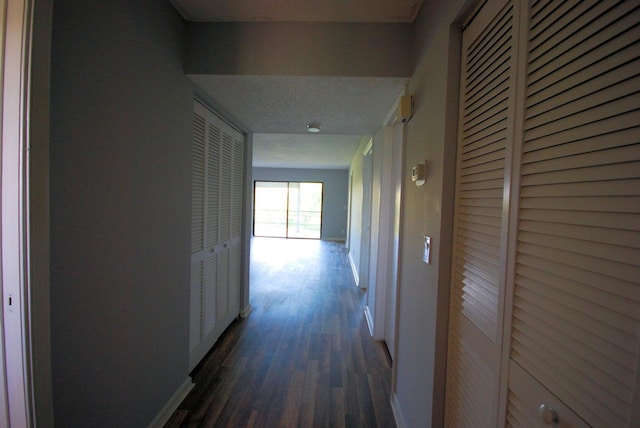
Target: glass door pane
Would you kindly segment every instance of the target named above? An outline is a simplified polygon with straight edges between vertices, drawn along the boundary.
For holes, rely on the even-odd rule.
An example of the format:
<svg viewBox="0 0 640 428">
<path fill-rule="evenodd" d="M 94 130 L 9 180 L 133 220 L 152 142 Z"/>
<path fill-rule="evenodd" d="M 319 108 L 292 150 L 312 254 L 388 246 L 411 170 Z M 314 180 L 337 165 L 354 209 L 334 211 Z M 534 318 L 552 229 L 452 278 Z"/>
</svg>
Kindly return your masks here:
<svg viewBox="0 0 640 428">
<path fill-rule="evenodd" d="M 254 187 L 254 236 L 271 237 L 302 238 L 321 239 L 322 211 L 323 183 L 291 182 L 274 182 L 256 181 Z"/>
<path fill-rule="evenodd" d="M 287 237 L 287 224 L 288 182 L 262 182 L 256 181 L 254 189 L 254 236 L 273 237 Z"/>
<path fill-rule="evenodd" d="M 319 239 L 321 235 L 322 203 L 323 183 L 302 183 L 289 183 L 289 196 L 288 201 L 289 205 L 288 216 L 288 237 L 293 238 L 306 238 Z"/>
</svg>

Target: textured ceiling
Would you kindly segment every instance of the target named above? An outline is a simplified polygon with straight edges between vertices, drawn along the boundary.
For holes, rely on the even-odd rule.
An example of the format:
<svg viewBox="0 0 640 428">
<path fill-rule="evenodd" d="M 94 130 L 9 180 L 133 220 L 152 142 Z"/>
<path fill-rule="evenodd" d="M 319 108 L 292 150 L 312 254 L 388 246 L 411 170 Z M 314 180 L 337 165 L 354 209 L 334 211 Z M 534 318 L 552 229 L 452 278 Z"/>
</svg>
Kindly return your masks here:
<svg viewBox="0 0 640 428">
<path fill-rule="evenodd" d="M 254 134 L 254 166 L 270 167 L 321 168 L 347 168 L 362 136 L 371 136 L 380 128 L 392 106 L 404 89 L 406 78 L 309 77 L 191 75 L 189 77 L 227 113 L 238 120 Z M 311 135 L 306 130 L 306 125 L 312 122 L 321 124 L 321 133 Z"/>
<path fill-rule="evenodd" d="M 423 0 L 270 0 L 171 0 L 173 5 L 178 9 L 185 19 L 192 21 L 205 22 L 272 22 L 276 21 L 309 22 L 413 22 Z"/>
<path fill-rule="evenodd" d="M 354 154 L 363 137 L 349 136 L 313 134 L 254 134 L 254 140 L 253 167 L 270 167 L 285 168 L 298 167 L 322 169 L 348 169 Z"/>
<path fill-rule="evenodd" d="M 360 140 L 377 132 L 399 95 L 403 92 L 407 79 L 397 78 L 248 76 L 190 75 L 190 77 L 219 108 L 238 120 L 254 134 L 254 165 L 264 167 L 317 168 L 347 168 Z M 413 22 L 424 0 L 170 0 L 176 8 L 188 21 L 209 22 L 359 22 L 384 23 Z M 312 135 L 306 132 L 306 125 L 311 122 L 321 123 L 321 133 Z"/>
</svg>

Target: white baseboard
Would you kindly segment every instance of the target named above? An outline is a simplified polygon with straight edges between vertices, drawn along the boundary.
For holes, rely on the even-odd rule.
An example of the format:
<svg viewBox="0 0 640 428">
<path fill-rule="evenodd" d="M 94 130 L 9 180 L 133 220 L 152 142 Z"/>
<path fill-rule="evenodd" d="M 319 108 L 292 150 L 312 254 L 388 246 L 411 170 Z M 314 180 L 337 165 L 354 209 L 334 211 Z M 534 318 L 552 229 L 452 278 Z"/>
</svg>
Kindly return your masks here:
<svg viewBox="0 0 640 428">
<path fill-rule="evenodd" d="M 373 336 L 374 334 L 374 325 L 372 316 L 369 309 L 369 306 L 366 306 L 364 310 L 365 316 L 369 329 L 371 335 Z"/>
<path fill-rule="evenodd" d="M 394 392 L 392 395 L 391 404 L 392 409 L 397 428 L 404 428 L 407 426 L 402 415 L 402 413 L 400 409 L 400 406 L 397 400 L 397 396 Z"/>
<path fill-rule="evenodd" d="M 240 317 L 244 319 L 245 318 L 247 318 L 252 311 L 253 308 L 252 307 L 249 303 L 247 306 L 240 311 Z"/>
<path fill-rule="evenodd" d="M 356 267 L 351 254 L 349 251 L 348 256 L 348 258 L 352 271 L 356 286 L 359 286 L 359 279 L 357 267 Z"/>
<path fill-rule="evenodd" d="M 343 243 L 345 243 L 345 238 L 343 237 L 322 237 L 321 240 L 328 241 Z"/>
<path fill-rule="evenodd" d="M 191 376 L 187 378 L 183 383 L 167 402 L 149 425 L 148 428 L 162 428 L 177 409 L 184 399 L 195 385 L 193 384 Z"/>
</svg>

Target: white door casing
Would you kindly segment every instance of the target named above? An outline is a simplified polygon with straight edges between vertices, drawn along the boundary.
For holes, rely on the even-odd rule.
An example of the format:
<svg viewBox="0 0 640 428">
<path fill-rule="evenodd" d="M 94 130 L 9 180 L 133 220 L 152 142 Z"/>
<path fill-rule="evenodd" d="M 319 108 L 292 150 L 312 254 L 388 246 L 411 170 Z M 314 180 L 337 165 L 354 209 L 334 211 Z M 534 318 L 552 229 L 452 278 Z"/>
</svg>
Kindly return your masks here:
<svg viewBox="0 0 640 428">
<path fill-rule="evenodd" d="M 28 185 L 27 181 L 29 65 L 31 46 L 32 2 L 28 0 L 1 0 L 0 5 L 1 30 L 2 96 L 2 289 L 3 346 L 0 358 L 1 366 L 0 407 L 0 424 L 12 427 L 26 427 L 33 423 L 32 413 L 30 377 L 29 329 L 28 316 L 29 312 L 28 243 Z"/>
</svg>

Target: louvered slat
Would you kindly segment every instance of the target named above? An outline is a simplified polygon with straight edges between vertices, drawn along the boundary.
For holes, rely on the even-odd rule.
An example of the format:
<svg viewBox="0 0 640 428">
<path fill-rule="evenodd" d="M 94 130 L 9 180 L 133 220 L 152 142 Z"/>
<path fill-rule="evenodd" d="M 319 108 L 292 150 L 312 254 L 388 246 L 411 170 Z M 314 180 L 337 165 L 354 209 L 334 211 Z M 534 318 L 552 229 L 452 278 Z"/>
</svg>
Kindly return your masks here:
<svg viewBox="0 0 640 428">
<path fill-rule="evenodd" d="M 231 200 L 231 189 L 233 166 L 233 138 L 229 133 L 225 132 L 222 139 L 222 146 L 220 168 L 221 173 L 220 178 L 220 241 L 224 242 L 230 239 Z"/>
<path fill-rule="evenodd" d="M 205 119 L 196 113 L 194 113 L 193 128 L 192 159 L 192 200 L 191 239 L 191 250 L 192 254 L 202 250 L 204 245 L 205 199 L 205 185 L 204 181 L 205 171 Z"/>
<path fill-rule="evenodd" d="M 230 232 L 231 238 L 235 238 L 240 237 L 241 233 L 242 219 L 242 215 L 244 180 L 244 144 L 242 140 L 234 137 L 233 146 L 233 162 L 232 181 L 231 228 Z"/>
<path fill-rule="evenodd" d="M 633 28 L 637 21 L 637 11 L 630 11 L 618 21 L 609 22 L 610 26 L 595 25 L 604 17 L 593 14 L 596 21 L 578 30 L 574 24 L 568 29 L 573 32 L 571 39 L 564 41 L 558 40 L 553 37 L 549 39 L 550 46 L 544 46 L 545 50 L 541 50 L 539 54 L 545 58 L 558 57 L 558 62 L 545 62 L 532 54 L 528 77 L 530 84 L 531 94 L 535 94 L 542 89 L 566 79 L 570 82 L 578 80 L 586 73 L 599 72 L 603 66 L 610 70 L 627 62 L 618 60 L 624 58 L 629 59 L 633 57 L 633 45 L 637 43 L 637 29 Z M 620 7 L 628 6 L 638 8 L 633 2 L 627 2 Z M 608 6 L 612 7 L 614 3 L 608 2 Z M 560 60 L 566 67 L 560 66 Z M 607 20 L 611 21 L 608 16 L 604 16 Z M 591 71 L 584 71 L 592 67 Z M 614 19 L 620 18 L 615 15 Z"/>
<path fill-rule="evenodd" d="M 209 131 L 208 136 L 207 175 L 206 179 L 207 183 L 207 222 L 206 245 L 207 249 L 211 249 L 220 243 L 219 238 L 219 197 L 218 193 L 220 177 L 220 156 L 221 130 L 218 124 L 214 124 L 210 122 L 208 127 Z"/>
<path fill-rule="evenodd" d="M 597 426 L 628 426 L 630 419 L 640 345 L 640 243 L 640 81 L 640 11 L 638 3 L 607 0 L 599 2 L 537 2 L 532 5 L 520 197 L 520 207 L 517 245 L 511 358 L 588 423 Z M 520 405 L 511 393 L 508 410 L 515 414 Z"/>
<path fill-rule="evenodd" d="M 462 118 L 462 136 L 460 144 L 459 179 L 457 202 L 458 209 L 480 207 L 493 208 L 494 218 L 482 219 L 477 225 L 475 217 L 469 216 L 463 221 L 459 216 L 457 224 L 456 268 L 453 305 L 458 308 L 492 341 L 496 341 L 496 325 L 501 231 L 500 227 L 487 228 L 482 225 L 488 221 L 499 227 L 502 220 L 505 155 L 507 136 L 507 114 L 509 106 L 509 88 L 512 17 L 510 8 L 506 8 L 496 18 L 488 30 L 481 34 L 466 54 L 468 61 L 465 81 Z M 485 272 L 484 276 L 471 273 L 475 272 Z M 495 173 L 488 180 L 486 173 Z M 484 97 L 488 92 L 493 98 Z M 494 86 L 500 86 L 496 92 Z"/>
<path fill-rule="evenodd" d="M 507 422 L 506 427 L 522 428 L 532 426 L 526 423 L 526 417 L 523 413 L 523 408 L 527 405 L 522 403 L 522 401 L 519 396 L 513 393 L 513 391 L 509 391 L 508 396 L 508 400 L 510 404 L 507 410 L 507 416 L 506 418 Z"/>
<path fill-rule="evenodd" d="M 492 390 L 493 377 L 490 369 L 482 363 L 483 359 L 475 353 L 474 349 L 464 343 L 458 335 L 454 333 L 449 339 L 450 346 L 447 373 L 447 393 L 446 400 L 447 404 L 446 421 L 447 426 L 454 427 L 474 427 L 491 425 L 491 394 L 478 392 Z"/>
</svg>

